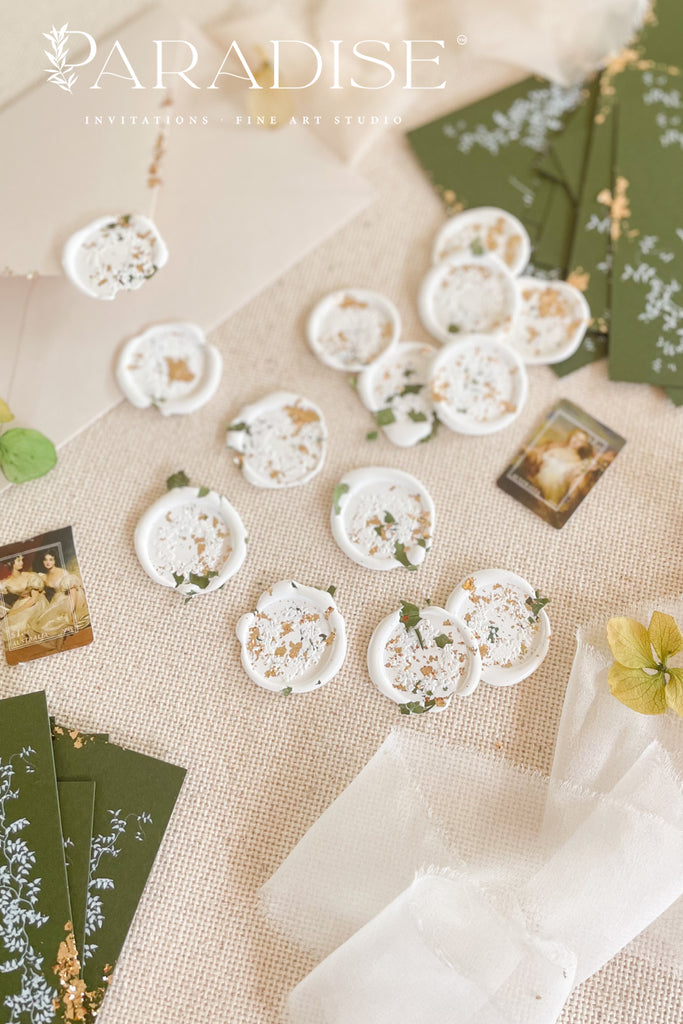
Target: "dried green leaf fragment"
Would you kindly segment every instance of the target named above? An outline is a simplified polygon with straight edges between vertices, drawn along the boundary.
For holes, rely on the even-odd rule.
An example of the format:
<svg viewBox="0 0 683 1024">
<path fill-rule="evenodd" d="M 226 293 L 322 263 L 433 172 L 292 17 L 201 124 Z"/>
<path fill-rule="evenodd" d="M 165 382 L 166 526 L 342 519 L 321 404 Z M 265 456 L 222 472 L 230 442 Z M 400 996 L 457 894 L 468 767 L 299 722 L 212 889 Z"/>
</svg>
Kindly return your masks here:
<svg viewBox="0 0 683 1024">
<path fill-rule="evenodd" d="M 396 541 L 394 545 L 394 556 L 398 562 L 410 571 L 415 571 L 418 567 L 412 564 L 409 560 L 403 543 Z"/>
<path fill-rule="evenodd" d="M 442 633 L 435 637 L 434 640 L 435 644 L 441 649 L 448 645 L 452 645 L 453 641 L 451 637 L 444 633 Z"/>
<path fill-rule="evenodd" d="M 379 426 L 386 426 L 395 422 L 395 414 L 391 408 L 387 408 L 376 411 L 375 415 L 375 420 Z"/>
<path fill-rule="evenodd" d="M 167 490 L 189 486 L 190 480 L 186 473 L 182 470 L 180 470 L 168 477 L 166 483 Z"/>
<path fill-rule="evenodd" d="M 349 490 L 349 485 L 345 483 L 341 483 L 336 485 L 333 492 L 333 504 L 334 514 L 337 515 L 341 514 L 341 508 L 340 501 L 344 494 L 346 494 Z"/>
<path fill-rule="evenodd" d="M 550 604 L 550 598 L 547 598 L 540 595 L 539 591 L 536 590 L 534 598 L 528 597 L 525 602 L 531 613 L 529 620 L 532 623 L 537 622 L 540 613 L 546 605 Z"/>
<path fill-rule="evenodd" d="M 0 467 L 8 480 L 13 483 L 22 483 L 43 476 L 53 468 L 57 461 L 57 454 L 53 443 L 41 432 L 28 428 L 12 428 L 0 436 Z"/>
<path fill-rule="evenodd" d="M 368 441 L 373 441 L 377 440 L 379 436 L 379 432 L 376 430 L 371 430 L 366 433 L 365 438 Z"/>
</svg>

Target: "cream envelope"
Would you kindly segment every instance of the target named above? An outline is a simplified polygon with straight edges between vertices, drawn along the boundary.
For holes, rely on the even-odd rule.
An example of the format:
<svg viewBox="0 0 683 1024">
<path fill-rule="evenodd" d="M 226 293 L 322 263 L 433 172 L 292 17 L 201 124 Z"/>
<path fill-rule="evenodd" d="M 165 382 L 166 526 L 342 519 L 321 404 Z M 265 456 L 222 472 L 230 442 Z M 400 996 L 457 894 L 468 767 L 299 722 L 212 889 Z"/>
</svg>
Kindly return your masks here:
<svg viewBox="0 0 683 1024">
<path fill-rule="evenodd" d="M 237 105 L 222 91 L 190 90 L 177 94 L 174 114 L 188 118 L 193 111 L 210 122 L 171 129 L 159 171 L 164 184 L 155 191 L 155 220 L 170 249 L 169 263 L 139 291 L 119 294 L 112 303 L 83 296 L 63 277 L 42 277 L 29 283 L 19 278 L 0 279 L 0 308 L 4 325 L 0 342 L 0 394 L 15 412 L 17 424 L 40 429 L 60 445 L 121 400 L 111 372 L 115 354 L 122 341 L 154 321 L 176 319 L 193 320 L 209 331 L 367 206 L 373 195 L 368 185 L 345 167 L 314 135 L 294 128 L 273 131 L 231 126 Z M 224 56 L 195 27 L 164 14 L 147 15 L 136 23 L 135 36 L 139 45 L 155 38 L 190 39 L 198 46 L 204 64 L 214 73 Z M 131 205 L 123 206 L 115 179 L 122 167 L 115 162 L 112 173 L 102 168 L 111 191 L 102 183 L 97 207 L 89 194 L 78 195 L 84 186 L 80 177 L 65 199 L 74 228 L 85 224 L 93 215 L 131 211 Z M 52 246 L 63 241 L 66 222 L 45 210 L 44 234 Z M 32 187 L 28 194 L 16 192 L 15 199 L 27 221 L 33 218 Z M 100 127 L 92 131 L 119 133 L 138 146 L 137 127 Z M 75 366 L 83 383 L 76 402 L 59 400 L 59 396 L 72 396 Z M 92 136 L 82 132 L 72 158 L 88 152 Z M 138 93 L 154 97 L 141 111 L 158 106 L 160 93 Z M 101 111 L 100 101 L 91 101 L 90 113 Z M 55 115 L 57 132 L 66 115 Z M 41 89 L 33 92 L 40 107 Z M 142 162 L 143 147 L 134 154 Z M 148 200 L 148 190 L 138 194 Z"/>
</svg>

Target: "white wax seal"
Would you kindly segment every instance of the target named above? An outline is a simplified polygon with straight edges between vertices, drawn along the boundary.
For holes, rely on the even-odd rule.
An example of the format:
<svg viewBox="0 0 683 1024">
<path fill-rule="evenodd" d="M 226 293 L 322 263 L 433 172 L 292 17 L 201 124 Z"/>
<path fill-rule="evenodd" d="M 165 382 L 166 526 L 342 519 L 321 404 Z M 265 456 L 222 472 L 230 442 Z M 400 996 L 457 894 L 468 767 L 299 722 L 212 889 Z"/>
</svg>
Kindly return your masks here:
<svg viewBox="0 0 683 1024">
<path fill-rule="evenodd" d="M 237 453 L 235 460 L 250 483 L 263 488 L 277 488 L 290 487 L 306 483 L 319 472 L 323 465 L 326 449 L 327 430 L 321 410 L 312 402 L 294 393 L 276 392 L 255 403 L 245 406 L 228 428 L 227 445 Z"/>
<path fill-rule="evenodd" d="M 189 323 L 167 323 L 155 325 L 126 343 L 120 354 L 116 371 L 117 381 L 126 398 L 137 408 L 157 407 L 163 415 L 186 414 L 199 409 L 213 397 L 219 384 L 222 368 L 222 359 L 218 350 L 207 342 L 203 331 L 197 325 Z"/>
<path fill-rule="evenodd" d="M 433 337 L 444 344 L 457 340 L 460 334 L 471 333 L 505 335 L 509 331 L 517 314 L 519 299 L 515 278 L 503 263 L 495 257 L 483 255 L 454 258 L 441 262 L 429 270 L 422 283 L 418 299 L 420 317 L 424 327 Z"/>
<path fill-rule="evenodd" d="M 243 615 L 237 623 L 236 632 L 241 645 L 241 658 L 244 669 L 252 680 L 261 687 L 275 692 L 296 693 L 310 692 L 328 682 L 339 672 L 346 654 L 345 623 L 330 593 L 286 579 L 275 584 L 259 598 L 255 611 Z"/>
<path fill-rule="evenodd" d="M 498 340 L 485 336 L 469 335 L 442 348 L 433 360 L 430 379 L 430 395 L 439 420 L 456 432 L 475 435 L 489 434 L 505 428 L 518 416 L 526 400 L 528 389 L 528 378 L 523 362 L 512 348 Z"/>
<path fill-rule="evenodd" d="M 481 674 L 481 659 L 472 635 L 464 623 L 447 610 L 434 606 L 420 609 L 403 601 L 401 609 L 385 617 L 374 630 L 368 649 L 368 668 L 372 680 L 381 692 L 405 709 L 404 713 L 443 709 L 453 695 L 470 695 L 478 685 Z"/>
<path fill-rule="evenodd" d="M 399 313 L 393 303 L 383 295 L 372 291 L 353 288 L 332 293 L 321 300 L 313 309 L 307 323 L 307 339 L 314 354 L 324 363 L 334 369 L 355 372 L 362 370 L 395 344 L 400 336 L 401 326 Z"/>
<path fill-rule="evenodd" d="M 388 570 L 399 568 L 415 569 L 421 564 L 432 543 L 435 514 L 434 504 L 423 484 L 410 474 L 390 467 L 366 467 L 347 472 L 334 489 L 331 516 L 332 533 L 341 550 L 357 563 L 369 569 Z"/>
<path fill-rule="evenodd" d="M 590 309 L 584 295 L 572 285 L 566 282 L 524 277 L 518 279 L 521 301 L 518 316 L 506 340 L 528 364 L 551 364 L 560 362 L 570 357 L 579 348 L 591 319 Z"/>
<path fill-rule="evenodd" d="M 515 216 L 504 210 L 493 207 L 480 207 L 469 209 L 451 217 L 438 233 L 433 250 L 433 262 L 438 263 L 450 258 L 490 253 L 498 257 L 514 275 L 520 274 L 528 264 L 531 252 L 529 236 L 523 224 Z"/>
<path fill-rule="evenodd" d="M 111 300 L 121 291 L 138 289 L 167 263 L 168 250 L 156 226 L 148 217 L 138 214 L 129 214 L 117 217 L 107 216 L 99 218 L 70 237 L 64 247 L 62 258 L 63 269 L 74 285 L 87 295 L 101 299 Z"/>
<path fill-rule="evenodd" d="M 497 686 L 512 685 L 525 679 L 537 669 L 547 654 L 551 632 L 549 619 L 543 607 L 547 602 L 526 580 L 506 570 L 489 569 L 477 572 L 463 580 L 450 595 L 446 603 L 448 611 L 462 620 L 470 630 L 479 648 L 482 662 L 482 681 Z"/>
<path fill-rule="evenodd" d="M 391 442 L 400 447 L 412 446 L 428 437 L 433 429 L 434 410 L 429 391 L 428 381 L 431 361 L 435 353 L 433 347 L 420 342 L 402 342 L 384 353 L 358 376 L 358 394 L 366 408 L 375 414 L 376 421 Z"/>
<path fill-rule="evenodd" d="M 246 531 L 237 511 L 228 499 L 204 487 L 185 486 L 173 488 L 150 507 L 140 520 L 136 528 L 134 538 L 136 554 L 142 566 L 152 580 L 164 586 L 173 587 L 186 596 L 209 593 L 216 590 L 239 571 L 246 556 Z"/>
</svg>

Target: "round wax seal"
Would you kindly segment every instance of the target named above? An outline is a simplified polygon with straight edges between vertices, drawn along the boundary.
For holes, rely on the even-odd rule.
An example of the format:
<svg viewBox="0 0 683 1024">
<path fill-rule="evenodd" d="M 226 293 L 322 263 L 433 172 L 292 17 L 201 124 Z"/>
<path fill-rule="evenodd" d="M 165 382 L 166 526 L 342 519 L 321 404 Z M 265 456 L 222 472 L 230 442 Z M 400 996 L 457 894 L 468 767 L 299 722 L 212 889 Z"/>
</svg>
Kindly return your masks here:
<svg viewBox="0 0 683 1024">
<path fill-rule="evenodd" d="M 287 580 L 276 583 L 260 597 L 255 611 L 243 615 L 237 623 L 236 632 L 242 648 L 241 655 L 243 667 L 251 679 L 261 687 L 275 692 L 302 693 L 316 689 L 332 679 L 340 670 L 346 654 L 345 624 L 330 593 Z"/>
<path fill-rule="evenodd" d="M 452 695 L 470 695 L 479 683 L 481 671 L 481 659 L 472 635 L 463 622 L 446 610 L 435 606 L 429 606 L 423 609 L 403 602 L 400 610 L 389 615 L 378 624 L 371 638 L 368 650 L 368 668 L 372 680 L 381 692 L 398 704 L 416 706 L 424 710 L 444 708 Z"/>
<path fill-rule="evenodd" d="M 246 556 L 246 532 L 239 515 L 228 499 L 208 489 L 188 486 L 172 489 L 151 506 L 139 521 L 135 531 L 134 540 L 137 557 L 151 579 L 164 586 L 173 587 L 186 596 L 215 591 L 239 571 Z"/>
<path fill-rule="evenodd" d="M 528 264 L 531 251 L 529 236 L 524 226 L 516 217 L 504 210 L 493 207 L 480 207 L 470 209 L 455 215 L 448 220 L 437 236 L 433 251 L 433 262 L 437 263 L 452 258 L 489 253 L 498 257 L 514 275 L 520 274 Z"/>
<path fill-rule="evenodd" d="M 567 359 L 579 348 L 591 319 L 590 309 L 584 296 L 578 289 L 566 282 L 541 280 L 536 278 L 524 277 L 518 279 L 521 301 L 519 313 L 511 331 L 506 340 L 528 364 L 553 364 Z"/>
<path fill-rule="evenodd" d="M 418 299 L 420 317 L 424 327 L 433 337 L 444 344 L 456 340 L 461 333 L 504 334 L 510 330 L 518 309 L 519 297 L 515 279 L 505 265 L 495 257 L 483 255 L 449 259 L 432 267 L 423 280 Z"/>
<path fill-rule="evenodd" d="M 361 289 L 349 289 L 332 293 L 320 301 L 312 311 L 307 324 L 307 339 L 314 354 L 324 363 L 334 369 L 355 372 L 359 372 L 398 342 L 401 326 L 399 313 L 392 302 L 381 294 Z"/>
<path fill-rule="evenodd" d="M 435 513 L 434 504 L 429 494 L 419 480 L 405 472 L 390 467 L 367 467 L 348 472 L 335 487 L 331 515 L 331 527 L 333 535 L 341 550 L 357 563 L 369 569 L 390 570 L 402 566 L 408 569 L 414 569 L 421 564 L 432 543 Z"/>
<path fill-rule="evenodd" d="M 208 402 L 216 392 L 222 371 L 222 359 L 218 349 L 207 343 L 203 331 L 196 325 L 188 323 L 157 324 L 124 345 L 118 361 L 116 373 L 118 383 L 126 398 L 137 408 L 146 408 L 153 404 L 165 415 L 192 413 Z"/>
<path fill-rule="evenodd" d="M 67 276 L 77 288 L 91 297 L 110 300 L 120 291 L 138 289 L 167 263 L 168 250 L 157 228 L 148 217 L 138 214 L 129 214 L 118 217 L 107 216 L 99 218 L 69 238 L 63 250 L 62 265 Z"/>
<path fill-rule="evenodd" d="M 276 392 L 253 404 L 244 407 L 228 428 L 227 445 L 237 453 L 235 461 L 242 469 L 247 480 L 255 486 L 266 488 L 290 487 L 306 483 L 319 472 L 323 465 L 326 449 L 327 430 L 321 410 L 310 401 L 293 393 Z"/>
<path fill-rule="evenodd" d="M 549 619 L 542 607 L 545 602 L 525 579 L 505 570 L 490 569 L 477 572 L 460 583 L 448 598 L 446 607 L 450 613 L 462 619 L 472 633 L 480 651 L 482 663 L 482 681 L 493 685 L 504 686 L 520 682 L 536 670 L 547 654 L 551 632 Z"/>
<path fill-rule="evenodd" d="M 486 435 L 505 428 L 518 416 L 525 402 L 528 391 L 528 379 L 524 365 L 518 355 L 506 344 L 485 336 L 470 335 L 443 347 L 432 363 L 430 382 L 430 394 L 439 420 L 456 432 L 474 435 Z"/>
<path fill-rule="evenodd" d="M 377 422 L 392 443 L 401 447 L 412 446 L 428 437 L 433 428 L 434 411 L 429 392 L 428 380 L 431 361 L 435 353 L 431 346 L 420 342 L 401 342 L 384 353 L 360 374 L 358 380 L 358 394 L 366 408 L 374 414 Z"/>
</svg>

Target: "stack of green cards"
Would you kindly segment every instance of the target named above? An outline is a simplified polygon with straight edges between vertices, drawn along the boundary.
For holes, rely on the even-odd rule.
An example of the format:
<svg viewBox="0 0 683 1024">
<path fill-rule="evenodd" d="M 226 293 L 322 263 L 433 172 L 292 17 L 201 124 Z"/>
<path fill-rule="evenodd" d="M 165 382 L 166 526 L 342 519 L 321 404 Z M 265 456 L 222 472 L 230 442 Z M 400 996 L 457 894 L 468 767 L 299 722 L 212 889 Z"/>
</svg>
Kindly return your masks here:
<svg viewBox="0 0 683 1024">
<path fill-rule="evenodd" d="M 683 34 L 683 7 L 678 0 L 659 0 L 633 45 L 614 58 L 598 77 L 581 88 L 566 89 L 532 78 L 409 133 L 409 143 L 452 213 L 464 207 L 496 205 L 517 215 L 528 230 L 533 248 L 529 274 L 565 278 L 585 293 L 591 312 L 591 324 L 577 353 L 553 368 L 562 376 L 609 353 L 609 374 L 614 379 L 661 384 L 676 404 L 683 404 L 683 296 L 679 292 L 683 269 L 683 217 L 675 218 L 683 159 L 683 78 L 677 66 Z"/>
<path fill-rule="evenodd" d="M 184 769 L 117 747 L 104 735 L 86 735 L 54 725 L 48 718 L 45 694 L 41 692 L 0 701 L 0 1020 L 9 1024 L 92 1021 L 99 1010 L 173 809 L 185 774 Z"/>
</svg>

